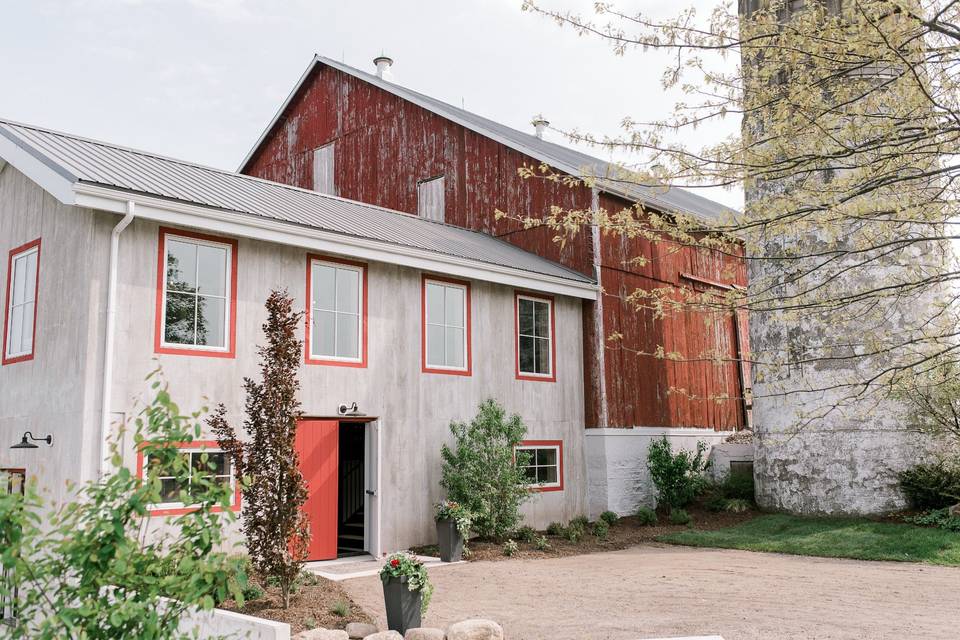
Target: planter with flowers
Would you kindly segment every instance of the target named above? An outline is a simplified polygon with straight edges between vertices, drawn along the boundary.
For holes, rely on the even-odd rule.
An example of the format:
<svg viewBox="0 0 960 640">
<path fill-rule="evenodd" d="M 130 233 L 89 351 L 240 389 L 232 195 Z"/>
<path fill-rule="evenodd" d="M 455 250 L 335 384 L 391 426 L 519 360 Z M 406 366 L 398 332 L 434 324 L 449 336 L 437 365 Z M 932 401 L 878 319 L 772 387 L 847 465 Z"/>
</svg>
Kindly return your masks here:
<svg viewBox="0 0 960 640">
<path fill-rule="evenodd" d="M 383 586 L 388 628 L 404 635 L 408 629 L 420 627 L 422 615 L 426 613 L 433 590 L 427 571 L 422 562 L 410 554 L 402 552 L 389 555 L 380 573 Z"/>
<path fill-rule="evenodd" d="M 445 500 L 435 505 L 435 516 L 440 554 L 442 562 L 456 562 L 461 560 L 471 524 L 473 516 L 471 512 L 459 503 L 449 500 Z"/>
</svg>

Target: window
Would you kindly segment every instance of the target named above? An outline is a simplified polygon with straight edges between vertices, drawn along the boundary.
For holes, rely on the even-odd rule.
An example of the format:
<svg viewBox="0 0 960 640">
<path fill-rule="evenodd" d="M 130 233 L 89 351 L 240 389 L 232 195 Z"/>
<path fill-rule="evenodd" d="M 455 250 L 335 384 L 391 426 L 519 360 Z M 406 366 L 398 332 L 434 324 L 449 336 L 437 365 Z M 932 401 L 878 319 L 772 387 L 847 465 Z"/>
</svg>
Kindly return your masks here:
<svg viewBox="0 0 960 640">
<path fill-rule="evenodd" d="M 418 199 L 418 215 L 423 218 L 440 222 L 445 222 L 445 181 L 444 176 L 440 176 L 431 179 L 419 181 L 417 185 Z"/>
<path fill-rule="evenodd" d="M 470 289 L 469 283 L 424 276 L 423 280 L 422 303 L 423 324 L 422 329 L 423 372 L 444 373 L 459 375 L 471 375 L 471 346 Z"/>
<path fill-rule="evenodd" d="M 525 452 L 527 459 L 523 467 L 524 473 L 531 488 L 542 491 L 559 491 L 563 489 L 563 446 L 561 440 L 530 440 L 523 442 L 515 448 L 515 452 Z"/>
<path fill-rule="evenodd" d="M 190 466 L 195 474 L 209 474 L 209 479 L 229 488 L 231 496 L 231 510 L 238 511 L 240 507 L 240 490 L 235 477 L 234 467 L 230 455 L 218 449 L 218 444 L 214 441 L 201 441 L 174 445 L 180 448 L 180 454 Z M 186 492 L 190 496 L 192 479 L 186 481 L 185 485 L 172 475 L 164 475 L 164 469 L 158 469 L 158 477 L 161 483 L 161 502 L 151 506 L 151 515 L 179 515 L 191 511 L 190 502 L 185 503 L 181 501 L 181 493 Z M 147 468 L 154 464 L 160 464 L 159 460 L 152 460 L 141 452 L 138 456 L 138 477 L 145 477 Z"/>
<path fill-rule="evenodd" d="M 310 364 L 326 364 L 361 367 L 366 366 L 366 329 L 367 289 L 366 268 L 365 264 L 308 255 L 307 289 L 309 297 L 307 320 L 306 362 Z"/>
<path fill-rule="evenodd" d="M 38 278 L 40 247 L 40 238 L 27 244 L 14 249 L 9 253 L 4 328 L 4 344 L 2 364 L 10 364 L 32 359 L 34 352 L 34 343 L 37 312 Z"/>
<path fill-rule="evenodd" d="M 550 297 L 536 297 L 517 293 L 516 298 L 516 375 L 518 379 L 529 380 L 556 381 L 555 368 L 554 302 Z"/>
<path fill-rule="evenodd" d="M 158 296 L 156 348 L 157 353 L 191 354 L 225 357 L 233 357 L 236 307 L 236 278 L 237 260 L 236 241 L 179 231 L 161 229 L 158 270 Z"/>
<path fill-rule="evenodd" d="M 334 171 L 335 167 L 334 142 L 313 150 L 313 190 L 322 193 L 332 195 L 336 195 Z"/>
</svg>

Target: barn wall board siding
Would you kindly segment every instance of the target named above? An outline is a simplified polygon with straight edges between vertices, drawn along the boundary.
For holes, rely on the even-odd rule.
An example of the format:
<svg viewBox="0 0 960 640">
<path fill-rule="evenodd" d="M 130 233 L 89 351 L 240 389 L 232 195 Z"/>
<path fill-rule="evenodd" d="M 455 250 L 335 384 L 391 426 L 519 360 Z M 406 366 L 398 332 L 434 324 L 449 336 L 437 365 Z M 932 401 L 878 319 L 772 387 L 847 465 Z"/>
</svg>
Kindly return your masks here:
<svg viewBox="0 0 960 640">
<path fill-rule="evenodd" d="M 733 359 L 737 355 L 736 326 L 732 318 L 706 319 L 692 312 L 676 318 L 655 319 L 651 313 L 634 310 L 624 299 L 634 290 L 673 284 L 695 285 L 680 278 L 683 273 L 708 281 L 746 284 L 746 272 L 740 261 L 708 252 L 603 234 L 595 241 L 589 229 L 559 244 L 548 227 L 526 229 L 515 220 L 495 218 L 496 209 L 518 216 L 543 216 L 553 204 L 574 210 L 598 206 L 614 213 L 630 203 L 602 192 L 597 199 L 588 186 L 567 187 L 545 179 L 522 179 L 517 172 L 524 166 L 540 166 L 538 161 L 339 70 L 318 64 L 245 168 L 245 173 L 309 188 L 312 149 L 331 143 L 335 145 L 337 194 L 341 196 L 417 214 L 417 181 L 444 175 L 445 222 L 489 233 L 589 276 L 599 275 L 604 293 L 599 314 L 596 303 L 583 303 L 586 427 L 690 427 L 729 429 L 745 424 L 739 368 L 735 363 L 671 362 L 629 353 L 629 349 L 651 351 L 659 345 L 696 357 L 716 348 Z M 629 259 L 640 254 L 651 258 L 646 266 L 631 265 Z M 697 399 L 669 393 L 671 388 L 683 389 Z M 717 403 L 705 397 L 727 394 L 731 399 Z M 615 332 L 624 335 L 620 344 L 605 339 Z M 602 361 L 603 371 L 593 369 Z"/>
</svg>

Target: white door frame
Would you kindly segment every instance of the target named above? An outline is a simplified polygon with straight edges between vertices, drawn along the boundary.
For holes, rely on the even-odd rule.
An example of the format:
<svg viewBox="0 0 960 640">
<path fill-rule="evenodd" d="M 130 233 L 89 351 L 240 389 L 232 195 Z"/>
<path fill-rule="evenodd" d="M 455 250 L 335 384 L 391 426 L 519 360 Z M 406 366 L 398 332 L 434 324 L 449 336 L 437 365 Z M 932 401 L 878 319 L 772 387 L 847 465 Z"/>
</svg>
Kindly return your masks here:
<svg viewBox="0 0 960 640">
<path fill-rule="evenodd" d="M 380 420 L 366 422 L 364 445 L 365 451 L 364 466 L 365 472 L 364 493 L 364 549 L 374 557 L 379 558 L 381 554 L 381 493 L 382 489 L 381 474 L 381 452 Z"/>
</svg>

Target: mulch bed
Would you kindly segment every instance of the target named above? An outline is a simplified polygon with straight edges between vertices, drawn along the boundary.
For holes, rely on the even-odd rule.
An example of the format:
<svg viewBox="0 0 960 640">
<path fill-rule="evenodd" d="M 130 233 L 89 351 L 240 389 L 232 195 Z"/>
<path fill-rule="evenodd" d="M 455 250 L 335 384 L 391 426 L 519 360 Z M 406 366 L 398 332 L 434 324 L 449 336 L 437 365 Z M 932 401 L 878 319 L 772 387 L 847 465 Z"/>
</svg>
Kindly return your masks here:
<svg viewBox="0 0 960 640">
<path fill-rule="evenodd" d="M 491 541 L 471 540 L 469 546 L 470 553 L 466 560 L 473 561 L 499 561 L 520 558 L 552 558 L 599 552 L 620 550 L 640 544 L 654 542 L 659 536 L 690 529 L 705 530 L 721 529 L 747 521 L 758 515 L 755 511 L 741 513 L 715 512 L 707 510 L 696 504 L 687 509 L 693 519 L 691 526 L 669 524 L 667 513 L 658 513 L 659 521 L 657 525 L 641 525 L 634 516 L 623 517 L 611 527 L 606 541 L 599 539 L 588 532 L 575 544 L 559 536 L 547 535 L 550 548 L 543 551 L 535 549 L 534 544 L 517 541 L 519 550 L 510 557 L 503 555 L 503 545 Z M 439 555 L 435 544 L 411 549 L 415 553 L 434 556 Z M 541 530 L 538 535 L 545 535 Z"/>
<path fill-rule="evenodd" d="M 220 604 L 218 608 L 289 624 L 292 634 L 311 628 L 342 629 L 350 622 L 372 622 L 371 618 L 346 593 L 339 583 L 318 576 L 309 580 L 310 584 L 301 585 L 298 592 L 292 595 L 289 609 L 282 609 L 282 599 L 278 588 L 264 586 L 263 581 L 251 579 L 265 590 L 264 596 L 255 600 L 245 602 L 244 608 L 238 608 L 233 600 Z M 340 601 L 349 605 L 349 615 L 342 617 L 332 612 L 332 607 Z"/>
</svg>

